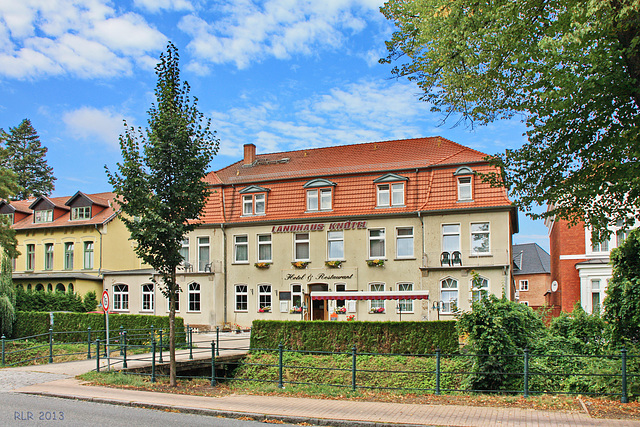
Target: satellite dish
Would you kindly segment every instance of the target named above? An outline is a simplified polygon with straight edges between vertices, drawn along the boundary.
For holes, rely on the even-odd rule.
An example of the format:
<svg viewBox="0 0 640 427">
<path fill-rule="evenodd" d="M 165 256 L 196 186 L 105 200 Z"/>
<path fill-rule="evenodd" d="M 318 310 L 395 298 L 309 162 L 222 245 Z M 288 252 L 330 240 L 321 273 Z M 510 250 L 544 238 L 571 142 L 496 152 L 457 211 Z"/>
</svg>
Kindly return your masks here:
<svg viewBox="0 0 640 427">
<path fill-rule="evenodd" d="M 557 281 L 553 281 L 551 285 L 551 288 L 552 292 L 556 292 L 558 289 L 558 283 Z"/>
</svg>

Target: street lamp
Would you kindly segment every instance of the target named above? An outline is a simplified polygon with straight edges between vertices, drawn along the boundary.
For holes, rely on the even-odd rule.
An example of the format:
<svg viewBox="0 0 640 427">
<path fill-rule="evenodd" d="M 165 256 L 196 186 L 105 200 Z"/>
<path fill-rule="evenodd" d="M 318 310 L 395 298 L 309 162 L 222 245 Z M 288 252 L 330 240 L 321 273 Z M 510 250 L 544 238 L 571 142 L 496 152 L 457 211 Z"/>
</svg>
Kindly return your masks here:
<svg viewBox="0 0 640 427">
<path fill-rule="evenodd" d="M 439 322 L 439 315 L 441 310 L 445 308 L 444 307 L 445 302 L 443 301 L 434 301 L 432 307 L 433 310 L 437 310 L 437 319 Z"/>
</svg>

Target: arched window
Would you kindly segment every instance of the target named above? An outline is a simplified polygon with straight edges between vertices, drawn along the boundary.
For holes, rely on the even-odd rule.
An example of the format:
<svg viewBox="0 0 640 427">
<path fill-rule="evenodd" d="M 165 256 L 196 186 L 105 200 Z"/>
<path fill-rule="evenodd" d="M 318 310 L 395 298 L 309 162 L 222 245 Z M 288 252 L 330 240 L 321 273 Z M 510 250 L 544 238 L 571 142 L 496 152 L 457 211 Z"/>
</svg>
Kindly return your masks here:
<svg viewBox="0 0 640 427">
<path fill-rule="evenodd" d="M 62 283 L 58 283 L 55 288 L 56 292 L 60 292 L 64 293 L 66 291 L 65 287 Z"/>
<path fill-rule="evenodd" d="M 154 307 L 154 284 L 142 284 L 142 311 L 153 311 Z"/>
<path fill-rule="evenodd" d="M 124 284 L 119 284 L 114 286 L 113 291 L 113 310 L 129 310 L 129 302 L 128 285 Z"/>
<path fill-rule="evenodd" d="M 71 283 L 69 283 L 67 289 L 69 293 L 73 293 L 75 291 L 74 289 L 74 285 Z"/>
<path fill-rule="evenodd" d="M 442 302 L 442 306 L 441 313 L 452 313 L 456 311 L 458 307 L 458 280 L 451 278 L 445 278 L 440 283 L 440 299 Z"/>
<path fill-rule="evenodd" d="M 472 301 L 478 301 L 483 298 L 486 298 L 489 294 L 489 280 L 479 275 L 475 284 L 472 277 L 470 280 L 470 287 L 472 295 Z"/>
<path fill-rule="evenodd" d="M 188 311 L 197 312 L 201 311 L 201 287 L 199 283 L 194 282 L 188 285 Z"/>
<path fill-rule="evenodd" d="M 39 283 L 37 284 L 36 285 L 35 290 L 38 291 L 44 291 L 44 287 L 43 284 Z"/>
<path fill-rule="evenodd" d="M 53 290 L 53 285 L 50 283 L 48 283 L 47 286 L 47 290 L 48 292 L 52 292 Z"/>
<path fill-rule="evenodd" d="M 32 284 L 30 283 L 28 284 L 27 285 L 27 290 L 30 291 L 32 290 Z"/>
</svg>

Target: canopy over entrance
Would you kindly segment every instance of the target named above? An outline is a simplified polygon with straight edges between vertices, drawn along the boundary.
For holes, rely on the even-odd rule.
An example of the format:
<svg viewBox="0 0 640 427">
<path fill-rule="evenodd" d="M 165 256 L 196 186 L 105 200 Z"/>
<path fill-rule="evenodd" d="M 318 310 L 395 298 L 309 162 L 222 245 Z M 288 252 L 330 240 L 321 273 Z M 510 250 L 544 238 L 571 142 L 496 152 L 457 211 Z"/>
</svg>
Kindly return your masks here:
<svg viewBox="0 0 640 427">
<path fill-rule="evenodd" d="M 314 300 L 416 300 L 429 299 L 429 292 L 425 290 L 419 291 L 398 291 L 394 292 L 390 291 L 378 292 L 348 292 L 311 292 L 311 299 Z"/>
</svg>

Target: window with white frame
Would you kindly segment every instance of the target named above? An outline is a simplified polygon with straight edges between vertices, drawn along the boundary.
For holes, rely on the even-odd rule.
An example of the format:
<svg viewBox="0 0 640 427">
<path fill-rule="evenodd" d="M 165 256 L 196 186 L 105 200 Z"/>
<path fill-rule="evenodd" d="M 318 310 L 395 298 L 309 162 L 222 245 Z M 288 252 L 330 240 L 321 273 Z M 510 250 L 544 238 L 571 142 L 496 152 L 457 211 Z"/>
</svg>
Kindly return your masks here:
<svg viewBox="0 0 640 427">
<path fill-rule="evenodd" d="M 248 312 L 248 289 L 247 285 L 235 285 L 235 312 Z"/>
<path fill-rule="evenodd" d="M 180 254 L 183 260 L 183 265 L 188 264 L 189 262 L 189 237 L 187 237 L 182 240 L 180 250 Z"/>
<path fill-rule="evenodd" d="M 154 309 L 155 296 L 154 295 L 154 284 L 142 284 L 142 311 L 153 311 Z"/>
<path fill-rule="evenodd" d="M 302 285 L 298 284 L 295 284 L 291 285 L 291 301 L 292 307 L 294 307 L 298 308 L 302 307 L 303 303 Z"/>
<path fill-rule="evenodd" d="M 413 300 L 410 299 L 398 300 L 398 311 L 401 312 L 409 312 L 409 313 L 413 312 Z M 413 283 L 398 283 L 397 288 L 398 286 L 398 291 L 413 291 Z"/>
<path fill-rule="evenodd" d="M 336 283 L 335 286 L 335 291 L 338 292 L 342 292 L 346 291 L 346 284 L 342 283 Z M 337 308 L 341 308 L 346 306 L 346 300 L 336 300 L 336 306 Z"/>
<path fill-rule="evenodd" d="M 479 301 L 484 298 L 488 297 L 489 293 L 489 279 L 479 276 L 478 276 L 474 283 L 473 277 L 470 281 L 471 293 L 472 301 Z"/>
<path fill-rule="evenodd" d="M 47 270 L 52 270 L 53 268 L 54 254 L 54 247 L 53 243 L 48 243 L 43 246 L 45 246 L 44 269 Z"/>
<path fill-rule="evenodd" d="M 601 306 L 601 293 L 600 295 L 601 287 L 601 283 L 600 279 L 591 279 L 591 300 L 592 314 L 599 313 Z"/>
<path fill-rule="evenodd" d="M 37 223 L 41 223 L 52 222 L 53 220 L 53 211 L 54 210 L 51 209 L 47 210 L 38 210 L 34 212 L 34 222 Z"/>
<path fill-rule="evenodd" d="M 368 229 L 369 247 L 369 259 L 380 259 L 385 258 L 386 254 L 385 233 L 385 228 L 380 228 L 376 229 Z"/>
<path fill-rule="evenodd" d="M 210 240 L 208 236 L 203 237 L 197 237 L 198 247 L 198 271 L 203 272 L 207 270 L 208 266 L 210 272 Z"/>
<path fill-rule="evenodd" d="M 591 247 L 592 245 L 592 252 L 608 252 L 609 250 L 609 242 L 608 240 L 604 240 L 600 242 L 592 242 Z"/>
<path fill-rule="evenodd" d="M 94 243 L 92 242 L 84 242 L 84 269 L 92 269 L 94 264 Z"/>
<path fill-rule="evenodd" d="M 396 258 L 414 258 L 414 242 L 413 227 L 396 227 Z"/>
<path fill-rule="evenodd" d="M 64 269 L 67 270 L 73 270 L 74 266 L 74 243 L 72 242 L 66 242 L 64 245 Z"/>
<path fill-rule="evenodd" d="M 338 231 L 327 231 L 328 251 L 328 260 L 344 260 L 344 234 L 342 230 Z"/>
<path fill-rule="evenodd" d="M 309 233 L 296 233 L 294 236 L 294 245 L 295 261 L 308 261 L 310 258 L 310 248 Z"/>
<path fill-rule="evenodd" d="M 472 254 L 477 255 L 485 255 L 490 253 L 490 226 L 489 222 L 482 222 L 478 223 L 470 223 L 471 235 L 471 250 Z"/>
<path fill-rule="evenodd" d="M 72 221 L 79 220 L 83 220 L 90 219 L 91 217 L 91 206 L 85 206 L 81 207 L 73 207 L 71 211 L 71 219 Z"/>
<path fill-rule="evenodd" d="M 248 263 L 248 235 L 235 235 L 234 238 L 234 263 Z"/>
<path fill-rule="evenodd" d="M 529 284 L 528 280 L 519 280 L 519 290 L 522 291 L 528 291 L 529 289 Z"/>
<path fill-rule="evenodd" d="M 272 291 L 271 285 L 267 284 L 258 285 L 258 309 L 271 309 L 272 305 L 272 296 L 271 289 Z"/>
<path fill-rule="evenodd" d="M 307 211 L 324 211 L 332 209 L 332 191 L 330 188 L 318 189 L 315 188 L 307 190 Z"/>
<path fill-rule="evenodd" d="M 370 300 L 370 309 L 372 310 L 376 310 L 381 308 L 384 309 L 385 307 L 385 301 L 383 300 Z M 369 286 L 369 290 L 372 292 L 384 292 L 385 288 L 385 287 L 384 283 L 370 283 Z"/>
<path fill-rule="evenodd" d="M 447 252 L 460 251 L 460 224 L 442 224 L 442 251 Z"/>
<path fill-rule="evenodd" d="M 188 311 L 193 312 L 201 312 L 201 284 L 194 282 L 188 285 Z"/>
<path fill-rule="evenodd" d="M 458 304 L 458 281 L 452 278 L 446 278 L 440 282 L 440 299 L 442 303 L 441 313 L 452 313 L 457 310 Z"/>
<path fill-rule="evenodd" d="M 458 201 L 465 201 L 472 200 L 472 176 L 464 176 L 458 178 L 458 184 L 457 182 L 458 192 Z"/>
<path fill-rule="evenodd" d="M 386 184 L 377 184 L 377 207 L 404 206 L 404 183 L 396 183 L 390 184 L 384 183 Z"/>
<path fill-rule="evenodd" d="M 114 310 L 119 311 L 125 311 L 129 309 L 129 295 L 128 291 L 129 289 L 128 285 L 124 284 L 118 284 L 113 286 L 113 306 Z"/>
<path fill-rule="evenodd" d="M 256 194 L 247 194 L 243 195 L 243 216 L 258 215 L 264 215 L 266 212 L 266 193 L 258 193 Z"/>
<path fill-rule="evenodd" d="M 260 234 L 257 236 L 258 240 L 258 262 L 272 262 L 272 239 L 271 234 Z"/>
</svg>

